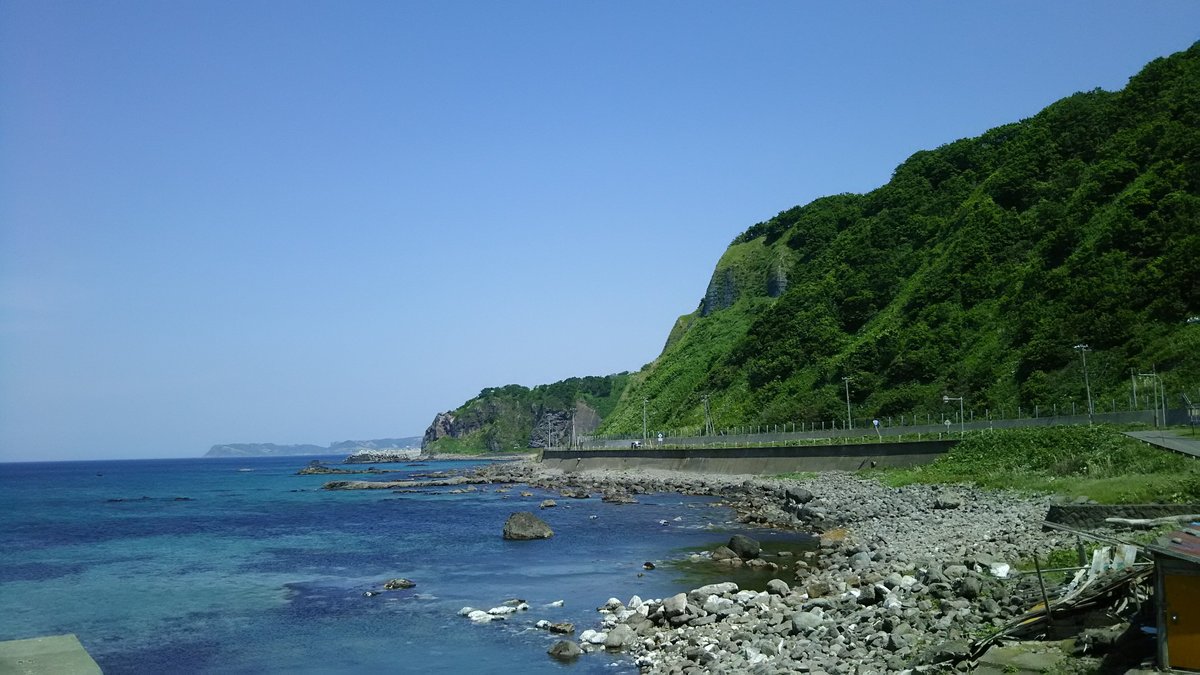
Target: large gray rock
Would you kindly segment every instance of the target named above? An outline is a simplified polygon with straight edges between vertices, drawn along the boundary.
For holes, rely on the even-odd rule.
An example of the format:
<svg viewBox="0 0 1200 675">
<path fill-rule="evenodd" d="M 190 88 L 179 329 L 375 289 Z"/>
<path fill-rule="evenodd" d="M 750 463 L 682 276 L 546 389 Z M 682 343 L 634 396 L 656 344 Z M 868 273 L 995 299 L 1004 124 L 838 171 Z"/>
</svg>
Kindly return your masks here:
<svg viewBox="0 0 1200 675">
<path fill-rule="evenodd" d="M 739 558 L 746 559 L 750 559 L 757 558 L 761 552 L 761 546 L 759 542 L 749 537 L 742 535 L 734 535 L 730 540 L 728 546 Z"/>
<path fill-rule="evenodd" d="M 805 635 L 822 624 L 823 618 L 819 613 L 809 611 L 807 612 L 796 612 L 791 617 L 792 630 L 801 635 Z"/>
<path fill-rule="evenodd" d="M 530 512 L 515 512 L 508 518 L 503 527 L 503 538 L 510 540 L 526 540 L 550 538 L 554 534 L 549 525 Z"/>
<path fill-rule="evenodd" d="M 636 641 L 637 637 L 633 629 L 628 624 L 619 624 L 608 631 L 604 644 L 607 649 L 622 649 Z"/>
<path fill-rule="evenodd" d="M 773 578 L 767 582 L 767 591 L 773 595 L 786 596 L 791 592 L 789 585 L 785 582 L 777 578 Z"/>
<path fill-rule="evenodd" d="M 849 562 L 852 568 L 856 570 L 860 570 L 871 565 L 872 561 L 872 557 L 870 553 L 865 551 L 856 553 L 849 558 Z"/>
<path fill-rule="evenodd" d="M 814 498 L 813 494 L 807 489 L 800 487 L 793 487 L 787 489 L 785 493 L 786 500 L 790 503 L 795 504 L 806 504 Z"/>
<path fill-rule="evenodd" d="M 561 640 L 552 645 L 547 653 L 552 657 L 559 660 L 568 661 L 578 658 L 583 652 L 580 646 L 573 641 L 565 640 Z"/>
<path fill-rule="evenodd" d="M 711 595 L 720 595 L 738 592 L 739 588 L 737 584 L 733 582 L 721 582 L 703 586 L 692 590 L 687 595 L 692 599 L 701 602 Z"/>
<path fill-rule="evenodd" d="M 687 595 L 684 593 L 680 593 L 663 600 L 662 609 L 664 616 L 668 618 L 680 615 L 686 612 L 687 606 Z"/>
<path fill-rule="evenodd" d="M 959 582 L 958 592 L 961 597 L 971 600 L 978 598 L 982 590 L 982 584 L 977 578 L 968 576 Z"/>
<path fill-rule="evenodd" d="M 958 509 L 962 504 L 962 496 L 955 492 L 948 490 L 943 490 L 937 494 L 934 504 L 934 508 L 939 509 Z"/>
<path fill-rule="evenodd" d="M 711 556 L 714 561 L 718 561 L 730 559 L 738 557 L 736 553 L 727 546 L 719 546 L 712 552 Z"/>
</svg>

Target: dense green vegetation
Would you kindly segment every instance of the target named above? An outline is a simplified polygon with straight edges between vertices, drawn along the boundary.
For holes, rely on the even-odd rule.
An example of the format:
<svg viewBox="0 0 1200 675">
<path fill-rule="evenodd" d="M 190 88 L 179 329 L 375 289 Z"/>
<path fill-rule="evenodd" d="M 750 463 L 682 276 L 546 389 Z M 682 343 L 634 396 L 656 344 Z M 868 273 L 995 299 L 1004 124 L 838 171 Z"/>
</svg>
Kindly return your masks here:
<svg viewBox="0 0 1200 675">
<path fill-rule="evenodd" d="M 1063 494 L 1070 497 L 1087 497 L 1101 503 L 1200 502 L 1200 462 L 1193 458 L 1166 451 L 1127 437 L 1109 426 L 1044 427 L 985 432 L 968 436 L 950 451 L 930 464 L 906 469 L 881 470 L 875 473 L 882 481 L 895 486 L 912 483 L 972 483 L 983 487 Z"/>
<path fill-rule="evenodd" d="M 485 389 L 451 413 L 454 418 L 450 434 L 425 445 L 426 450 L 434 452 L 475 454 L 486 451 L 511 451 L 544 446 L 548 428 L 557 444 L 569 441 L 573 411 L 580 419 L 576 422 L 580 429 L 591 429 L 601 419 L 611 413 L 630 378 L 629 372 L 616 375 L 577 377 L 531 388 L 515 385 Z"/>
<path fill-rule="evenodd" d="M 780 423 L 845 417 L 843 377 L 852 377 L 850 398 L 862 417 L 944 412 L 943 395 L 962 396 L 969 411 L 1083 405 L 1084 381 L 1078 344 L 1086 343 L 1092 393 L 1100 408 L 1128 405 L 1131 370 L 1162 373 L 1168 392 L 1193 391 L 1200 380 L 1200 324 L 1186 321 L 1200 312 L 1200 42 L 1187 51 L 1149 63 L 1123 90 L 1081 92 L 1054 103 L 1033 117 L 914 155 L 896 169 L 889 183 L 865 195 L 833 195 L 781 213 L 739 235 L 719 263 L 700 309 L 678 321 L 661 356 L 635 377 L 601 431 L 640 433 L 643 398 L 647 398 L 652 429 L 703 424 L 703 397 L 707 395 L 716 426 Z"/>
<path fill-rule="evenodd" d="M 1132 372 L 1158 372 L 1176 408 L 1179 394 L 1200 385 L 1200 323 L 1187 320 L 1200 314 L 1200 47 L 1199 43 L 1185 52 L 1151 62 L 1119 92 L 1080 92 L 1054 103 L 1035 116 L 910 156 L 885 185 L 869 193 L 833 195 L 788 210 L 739 234 L 721 258 L 699 308 L 677 320 L 658 359 L 633 375 L 573 379 L 529 389 L 515 385 L 485 390 L 457 410 L 453 439 L 438 440 L 433 448 L 508 450 L 538 446 L 537 430 L 550 413 L 550 427 L 580 400 L 604 419 L 600 432 L 640 434 L 644 402 L 651 430 L 703 426 L 705 398 L 716 427 L 781 424 L 845 418 L 844 378 L 851 378 L 850 397 L 857 418 L 928 414 L 937 419 L 957 413 L 941 397 L 961 397 L 968 412 L 1084 408 L 1085 390 L 1080 344 L 1085 344 L 1091 390 L 1099 410 L 1129 405 Z M 1149 397 L 1141 380 L 1143 408 Z"/>
</svg>

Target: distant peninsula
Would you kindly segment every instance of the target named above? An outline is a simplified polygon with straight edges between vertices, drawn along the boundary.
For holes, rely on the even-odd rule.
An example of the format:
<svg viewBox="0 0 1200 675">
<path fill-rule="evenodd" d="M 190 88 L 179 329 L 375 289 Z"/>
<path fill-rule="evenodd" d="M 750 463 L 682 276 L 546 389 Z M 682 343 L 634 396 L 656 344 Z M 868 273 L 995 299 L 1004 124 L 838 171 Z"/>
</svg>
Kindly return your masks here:
<svg viewBox="0 0 1200 675">
<path fill-rule="evenodd" d="M 332 443 L 327 446 L 307 444 L 241 443 L 223 444 L 213 445 L 203 457 L 257 457 L 319 455 L 348 455 L 362 451 L 370 451 L 400 449 L 419 449 L 422 439 L 421 435 L 411 437 L 364 440 L 350 440 Z"/>
</svg>

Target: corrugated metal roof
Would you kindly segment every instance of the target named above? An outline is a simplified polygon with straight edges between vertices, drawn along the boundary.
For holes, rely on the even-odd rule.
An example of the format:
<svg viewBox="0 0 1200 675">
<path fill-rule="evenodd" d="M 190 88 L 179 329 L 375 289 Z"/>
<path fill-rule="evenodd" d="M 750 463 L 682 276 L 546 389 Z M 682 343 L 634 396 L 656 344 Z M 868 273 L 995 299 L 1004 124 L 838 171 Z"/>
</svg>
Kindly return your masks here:
<svg viewBox="0 0 1200 675">
<path fill-rule="evenodd" d="M 1169 533 L 1147 548 L 1156 554 L 1163 555 L 1191 562 L 1200 565 L 1200 523 L 1192 523 L 1189 527 Z"/>
</svg>

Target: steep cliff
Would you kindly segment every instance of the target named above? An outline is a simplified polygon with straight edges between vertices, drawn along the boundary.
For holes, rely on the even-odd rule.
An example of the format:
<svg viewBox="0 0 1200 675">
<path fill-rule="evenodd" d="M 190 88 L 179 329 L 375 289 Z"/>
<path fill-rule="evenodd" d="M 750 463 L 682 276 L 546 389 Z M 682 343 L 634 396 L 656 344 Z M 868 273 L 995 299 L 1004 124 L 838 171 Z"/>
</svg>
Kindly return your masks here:
<svg viewBox="0 0 1200 675">
<path fill-rule="evenodd" d="M 896 169 L 889 183 L 869 193 L 828 196 L 785 211 L 737 236 L 719 262 L 697 310 L 677 320 L 658 359 L 633 378 L 621 403 L 602 425 L 602 432 L 640 432 L 645 397 L 652 428 L 702 426 L 705 396 L 717 426 L 811 421 L 845 417 L 845 376 L 856 415 L 875 416 L 944 412 L 943 395 L 960 396 L 972 411 L 1081 405 L 1086 395 L 1080 345 L 1087 344 L 1091 394 L 1106 407 L 1129 400 L 1130 371 L 1161 373 L 1169 391 L 1182 391 L 1200 378 L 1200 323 L 1187 321 L 1200 313 L 1200 45 L 1148 65 L 1119 92 L 1092 91 L 1069 96 L 1030 118 L 914 155 Z"/>
<path fill-rule="evenodd" d="M 658 358 L 642 370 L 614 382 L 598 409 L 602 432 L 640 433 L 644 403 L 651 429 L 702 427 L 706 400 L 715 427 L 844 419 L 847 390 L 856 417 L 947 413 L 944 396 L 961 397 L 964 409 L 978 414 L 999 409 L 1068 407 L 1090 393 L 1102 407 L 1123 406 L 1130 396 L 1130 373 L 1157 372 L 1173 399 L 1200 379 L 1200 266 L 1200 42 L 1185 52 L 1151 62 L 1119 92 L 1093 91 L 1069 95 L 1032 117 L 913 155 L 895 169 L 890 182 L 866 194 L 834 194 L 784 211 L 737 236 L 719 261 L 696 310 L 677 319 Z M 536 387 L 485 391 L 435 424 L 425 442 L 503 449 L 535 446 L 534 432 L 548 411 L 569 410 L 577 395 L 547 405 Z"/>
</svg>

